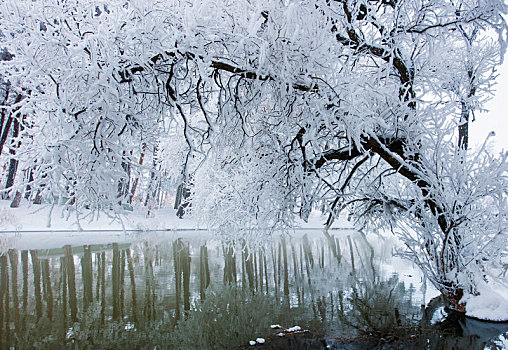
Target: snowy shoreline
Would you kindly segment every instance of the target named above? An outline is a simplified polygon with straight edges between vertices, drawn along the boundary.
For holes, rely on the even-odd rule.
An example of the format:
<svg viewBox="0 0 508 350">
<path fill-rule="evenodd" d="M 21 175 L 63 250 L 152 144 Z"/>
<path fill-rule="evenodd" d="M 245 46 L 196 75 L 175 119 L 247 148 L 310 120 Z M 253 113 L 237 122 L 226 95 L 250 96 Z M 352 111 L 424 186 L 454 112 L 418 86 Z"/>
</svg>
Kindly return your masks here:
<svg viewBox="0 0 508 350">
<path fill-rule="evenodd" d="M 79 225 L 74 213 L 67 212 L 63 207 L 46 205 L 33 205 L 23 200 L 19 208 L 9 208 L 10 201 L 0 200 L 0 251 L 11 249 L 46 249 L 65 245 L 104 244 L 114 241 L 121 242 L 128 242 L 136 240 L 150 232 L 173 234 L 178 236 L 185 232 L 185 237 L 198 238 L 208 236 L 209 228 L 193 218 L 187 218 L 179 219 L 176 215 L 176 210 L 168 208 L 153 210 L 150 216 L 146 216 L 146 210 L 137 209 L 115 218 L 110 217 L 103 213 L 93 215 L 89 212 L 85 212 L 80 216 Z M 312 213 L 307 223 L 300 221 L 290 232 L 301 233 L 308 231 L 317 232 L 322 232 L 326 218 L 318 213 Z M 353 225 L 345 220 L 339 220 L 329 230 L 334 231 L 354 231 Z"/>
<path fill-rule="evenodd" d="M 170 208 L 154 209 L 148 217 L 145 209 L 135 209 L 127 214 L 114 217 L 109 216 L 104 212 L 98 212 L 85 211 L 77 218 L 75 212 L 68 212 L 62 206 L 40 205 L 33 205 L 23 200 L 19 208 L 9 208 L 10 201 L 0 200 L 0 233 L 35 232 L 49 231 L 53 232 L 62 231 L 88 232 L 93 231 L 147 231 L 151 230 L 166 231 L 174 231 L 193 230 L 206 231 L 209 227 L 193 218 L 185 218 L 181 219 L 176 216 L 176 210 Z M 327 218 L 319 213 L 313 212 L 310 216 L 308 222 L 297 221 L 294 230 L 322 230 Z M 353 224 L 344 219 L 336 221 L 329 230 L 354 230 Z"/>
</svg>

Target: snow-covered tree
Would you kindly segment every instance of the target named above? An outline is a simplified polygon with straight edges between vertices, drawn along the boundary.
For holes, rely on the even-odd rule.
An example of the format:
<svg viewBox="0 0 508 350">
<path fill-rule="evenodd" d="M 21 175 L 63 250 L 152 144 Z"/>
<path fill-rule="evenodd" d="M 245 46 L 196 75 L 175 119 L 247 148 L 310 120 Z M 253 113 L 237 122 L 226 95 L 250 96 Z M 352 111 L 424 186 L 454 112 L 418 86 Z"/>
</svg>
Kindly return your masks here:
<svg viewBox="0 0 508 350">
<path fill-rule="evenodd" d="M 0 10 L 4 45 L 15 57 L 4 64 L 12 86 L 25 96 L 20 109 L 29 124 L 18 157 L 38 171 L 37 179 L 47 193 L 76 198 L 74 205 L 113 206 L 119 201 L 119 188 L 130 166 L 139 166 L 138 157 L 146 147 L 175 161 L 161 161 L 192 186 L 193 210 L 226 230 L 262 231 L 290 223 L 296 213 L 305 219 L 313 207 L 323 207 L 329 214 L 328 226 L 340 210 L 348 210 L 359 224 L 375 228 L 390 228 L 407 243 L 406 256 L 417 261 L 430 279 L 458 310 L 463 293 L 477 293 L 478 279 L 486 278 L 484 263 L 506 248 L 507 155 L 494 156 L 485 150 L 467 151 L 467 129 L 472 111 L 480 109 L 491 90 L 494 68 L 501 62 L 506 36 L 504 0 L 430 0 L 204 1 L 177 1 L 20 0 L 2 3 Z M 173 156 L 171 149 L 157 150 L 161 146 L 174 144 L 167 134 L 186 143 Z"/>
</svg>

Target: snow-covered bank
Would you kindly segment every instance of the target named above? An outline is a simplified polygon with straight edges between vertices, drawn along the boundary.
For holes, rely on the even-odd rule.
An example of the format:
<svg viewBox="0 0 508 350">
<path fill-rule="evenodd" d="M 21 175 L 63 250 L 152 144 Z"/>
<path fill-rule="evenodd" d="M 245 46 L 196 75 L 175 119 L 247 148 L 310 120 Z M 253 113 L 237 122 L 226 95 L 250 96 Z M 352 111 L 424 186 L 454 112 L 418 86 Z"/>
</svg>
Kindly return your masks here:
<svg viewBox="0 0 508 350">
<path fill-rule="evenodd" d="M 22 202 L 19 208 L 9 208 L 10 201 L 0 200 L 0 251 L 11 248 L 22 249 L 46 249 L 52 247 L 60 247 L 66 244 L 76 245 L 131 241 L 139 237 L 140 232 L 153 231 L 170 231 L 179 232 L 186 231 L 186 236 L 190 236 L 193 230 L 203 236 L 208 229 L 206 225 L 191 217 L 178 218 L 174 209 L 168 208 L 153 210 L 149 217 L 145 209 L 136 209 L 123 215 L 112 217 L 103 212 L 93 214 L 84 210 L 78 218 L 74 212 L 68 212 L 62 207 L 55 206 L 52 210 L 50 205 L 32 205 L 26 201 Z M 296 222 L 295 230 L 322 230 L 327 217 L 312 212 L 307 223 L 300 221 Z M 336 221 L 331 229 L 340 229 L 353 230 L 352 225 L 346 219 Z"/>
<path fill-rule="evenodd" d="M 22 202 L 19 208 L 9 208 L 10 201 L 0 200 L 0 232 L 55 231 L 84 231 L 101 230 L 116 231 L 133 230 L 137 231 L 156 230 L 204 230 L 208 229 L 206 225 L 191 217 L 177 218 L 175 209 L 167 208 L 153 210 L 148 217 L 146 209 L 135 209 L 125 215 L 113 217 L 104 212 L 94 213 L 85 210 L 77 217 L 75 212 L 70 212 L 59 206 L 52 207 L 48 205 L 32 205 L 27 202 Z M 300 220 L 296 222 L 295 228 L 312 229 L 322 229 L 327 218 L 319 213 L 312 212 L 307 223 Z M 335 222 L 331 229 L 354 229 L 351 223 L 344 219 Z"/>
<path fill-rule="evenodd" d="M 0 232 L 55 231 L 82 231 L 103 230 L 113 231 L 136 230 L 147 230 L 168 229 L 172 230 L 200 228 L 198 223 L 191 218 L 179 219 L 175 214 L 174 209 L 166 209 L 154 210 L 148 218 L 146 210 L 136 209 L 123 215 L 114 216 L 110 215 L 106 212 L 92 212 L 84 209 L 78 217 L 75 212 L 69 211 L 60 206 L 51 207 L 50 205 L 32 205 L 27 202 L 22 202 L 19 208 L 9 208 L 10 202 L 1 200 L 0 203 Z"/>
<path fill-rule="evenodd" d="M 502 284 L 500 280 L 496 281 L 489 279 L 488 283 L 484 282 L 480 282 L 477 287 L 479 294 L 478 296 L 469 294 L 464 296 L 461 301 L 466 303 L 466 316 L 473 317 L 482 320 L 494 321 L 499 322 L 504 322 L 508 321 L 508 287 L 506 279 Z"/>
</svg>

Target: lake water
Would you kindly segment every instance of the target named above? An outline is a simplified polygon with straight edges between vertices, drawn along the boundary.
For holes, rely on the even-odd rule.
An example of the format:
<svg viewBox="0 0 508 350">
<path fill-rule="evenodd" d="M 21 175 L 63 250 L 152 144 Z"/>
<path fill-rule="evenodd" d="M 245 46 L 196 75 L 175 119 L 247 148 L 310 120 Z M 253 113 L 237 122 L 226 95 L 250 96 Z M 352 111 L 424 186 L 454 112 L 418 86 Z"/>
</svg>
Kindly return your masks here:
<svg viewBox="0 0 508 350">
<path fill-rule="evenodd" d="M 423 307 L 436 292 L 431 286 L 426 286 L 419 270 L 406 261 L 392 256 L 395 241 L 354 231 L 336 231 L 326 237 L 320 230 L 296 235 L 279 237 L 253 247 L 240 242 L 228 244 L 188 232 L 175 233 L 155 232 L 123 238 L 121 243 L 77 245 L 69 245 L 47 249 L 10 250 L 0 258 L 0 348 L 39 349 L 230 349 L 253 348 L 288 349 L 506 349 L 508 335 L 508 324 L 482 322 L 447 313 L 439 299 L 433 299 L 427 307 Z M 257 338 L 264 338 L 255 345 L 248 345 Z"/>
</svg>

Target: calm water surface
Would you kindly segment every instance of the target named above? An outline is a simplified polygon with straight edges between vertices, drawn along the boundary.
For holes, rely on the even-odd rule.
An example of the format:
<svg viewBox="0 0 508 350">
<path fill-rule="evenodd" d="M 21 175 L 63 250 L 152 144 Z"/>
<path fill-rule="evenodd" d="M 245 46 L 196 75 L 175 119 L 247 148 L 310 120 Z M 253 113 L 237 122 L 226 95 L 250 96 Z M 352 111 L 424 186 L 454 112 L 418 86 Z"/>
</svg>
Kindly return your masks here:
<svg viewBox="0 0 508 350">
<path fill-rule="evenodd" d="M 433 289 L 426 287 L 419 271 L 408 262 L 392 257 L 393 241 L 352 231 L 338 231 L 326 236 L 319 230 L 306 235 L 279 237 L 256 247 L 248 246 L 241 242 L 226 244 L 219 241 L 188 237 L 188 233 L 172 234 L 154 232 L 143 236 L 132 236 L 132 243 L 114 243 L 103 245 L 67 246 L 41 250 L 11 250 L 0 257 L 0 349 L 60 349 L 110 348 L 127 349 L 226 349 L 252 348 L 248 341 L 263 336 L 265 343 L 254 347 L 278 349 L 482 349 L 503 349 L 508 340 L 508 324 L 477 321 L 446 313 L 439 299 L 433 299 L 425 309 L 422 305 Z M 291 332 L 286 330 L 296 325 L 306 331 Z M 277 323 L 281 328 L 270 328 Z"/>
</svg>

